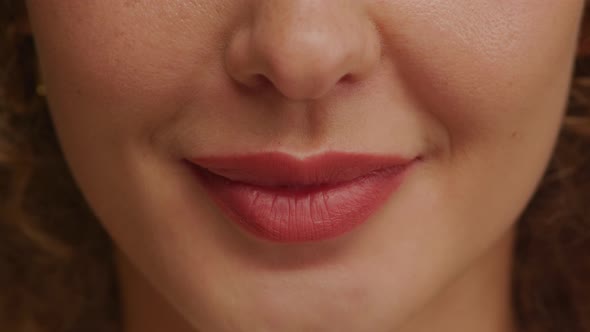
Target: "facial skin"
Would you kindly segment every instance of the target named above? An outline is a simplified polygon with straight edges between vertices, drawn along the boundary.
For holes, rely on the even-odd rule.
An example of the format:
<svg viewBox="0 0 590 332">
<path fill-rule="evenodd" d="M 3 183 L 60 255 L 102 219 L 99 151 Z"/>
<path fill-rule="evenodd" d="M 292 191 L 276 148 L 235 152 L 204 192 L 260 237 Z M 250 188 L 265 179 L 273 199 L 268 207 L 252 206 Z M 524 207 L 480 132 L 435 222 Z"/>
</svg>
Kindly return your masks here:
<svg viewBox="0 0 590 332">
<path fill-rule="evenodd" d="M 536 0 L 502 1 L 480 0 L 385 1 L 241 0 L 100 1 L 28 0 L 27 4 L 54 123 L 67 160 L 84 195 L 117 246 L 127 331 L 285 332 L 294 331 L 510 331 L 509 283 L 514 224 L 535 191 L 552 151 L 565 105 L 584 0 Z M 332 240 L 305 244 L 277 244 L 246 236 L 227 221 L 181 159 L 205 155 L 269 151 L 280 151 L 303 157 L 329 150 L 424 156 L 424 161 L 407 176 L 402 186 L 366 224 L 352 232 Z"/>
</svg>

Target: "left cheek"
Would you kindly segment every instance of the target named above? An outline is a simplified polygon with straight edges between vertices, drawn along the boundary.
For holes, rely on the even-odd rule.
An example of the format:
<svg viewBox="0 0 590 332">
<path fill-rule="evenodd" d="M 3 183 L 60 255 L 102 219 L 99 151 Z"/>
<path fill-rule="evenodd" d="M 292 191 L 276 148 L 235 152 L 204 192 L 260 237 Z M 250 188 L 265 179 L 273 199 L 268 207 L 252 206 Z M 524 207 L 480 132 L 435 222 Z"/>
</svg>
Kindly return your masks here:
<svg viewBox="0 0 590 332">
<path fill-rule="evenodd" d="M 468 144 L 479 141 L 492 143 L 499 138 L 510 139 L 514 129 L 523 126 L 536 126 L 526 118 L 532 115 L 548 117 L 554 120 L 561 111 L 566 92 L 567 80 L 574 53 L 578 14 L 574 10 L 579 6 L 563 5 L 545 6 L 539 9 L 525 11 L 534 5 L 513 5 L 513 11 L 490 10 L 486 15 L 463 15 L 470 19 L 443 20 L 438 24 L 423 25 L 423 36 L 437 36 L 429 40 L 415 39 L 414 52 L 423 56 L 407 56 L 414 62 L 410 67 L 414 76 L 423 78 L 421 84 L 415 84 L 420 100 L 426 103 L 426 108 L 439 118 L 450 134 L 457 149 L 469 148 Z M 555 10 L 559 10 L 559 21 L 555 21 Z"/>
</svg>

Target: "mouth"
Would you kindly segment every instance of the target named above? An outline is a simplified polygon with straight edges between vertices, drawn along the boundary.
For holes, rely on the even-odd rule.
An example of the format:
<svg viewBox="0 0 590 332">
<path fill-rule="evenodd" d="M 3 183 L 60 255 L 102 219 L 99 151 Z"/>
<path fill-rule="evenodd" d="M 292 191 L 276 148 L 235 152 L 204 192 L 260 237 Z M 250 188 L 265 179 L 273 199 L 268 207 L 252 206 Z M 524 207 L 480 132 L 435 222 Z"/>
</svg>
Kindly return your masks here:
<svg viewBox="0 0 590 332">
<path fill-rule="evenodd" d="M 284 153 L 270 152 L 257 154 L 196 157 L 187 161 L 205 190 L 227 218 L 235 225 L 260 239 L 281 243 L 320 241 L 348 233 L 367 221 L 385 202 L 401 184 L 405 175 L 422 158 L 336 152 L 330 152 L 302 159 Z"/>
</svg>

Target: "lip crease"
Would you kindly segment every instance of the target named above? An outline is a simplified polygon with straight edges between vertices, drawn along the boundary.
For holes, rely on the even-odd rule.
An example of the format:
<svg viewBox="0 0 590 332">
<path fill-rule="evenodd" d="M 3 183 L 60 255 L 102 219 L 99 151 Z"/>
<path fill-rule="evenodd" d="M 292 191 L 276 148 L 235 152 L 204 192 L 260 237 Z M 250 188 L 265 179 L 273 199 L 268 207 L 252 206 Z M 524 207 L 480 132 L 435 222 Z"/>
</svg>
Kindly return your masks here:
<svg viewBox="0 0 590 332">
<path fill-rule="evenodd" d="M 409 158 L 398 156 L 342 152 L 329 152 L 302 159 L 281 152 L 264 152 L 266 153 L 196 157 L 188 159 L 189 165 L 196 174 L 200 183 L 229 220 L 259 238 L 276 242 L 304 242 L 324 240 L 349 232 L 367 220 L 388 198 L 400 185 L 404 176 L 421 157 Z"/>
</svg>

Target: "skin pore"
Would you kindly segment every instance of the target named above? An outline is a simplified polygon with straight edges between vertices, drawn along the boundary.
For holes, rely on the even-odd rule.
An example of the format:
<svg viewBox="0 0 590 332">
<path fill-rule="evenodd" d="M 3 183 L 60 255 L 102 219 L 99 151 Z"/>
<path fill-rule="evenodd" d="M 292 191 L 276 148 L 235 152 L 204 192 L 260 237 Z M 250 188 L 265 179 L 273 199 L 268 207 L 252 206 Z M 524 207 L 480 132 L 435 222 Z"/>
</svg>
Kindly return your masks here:
<svg viewBox="0 0 590 332">
<path fill-rule="evenodd" d="M 474 0 L 352 0 L 330 1 L 298 0 L 132 0 L 30 0 L 26 1 L 52 118 L 68 164 L 88 203 L 114 241 L 123 301 L 124 332 L 187 332 L 354 331 L 381 332 L 464 331 L 503 332 L 514 331 L 510 302 L 510 271 L 515 222 L 535 191 L 551 154 L 564 111 L 584 0 L 532 0 L 510 1 Z M 422 155 L 423 161 L 406 178 L 400 188 L 369 221 L 354 231 L 332 240 L 299 244 L 279 244 L 248 237 L 228 223 L 182 160 L 201 155 L 280 151 L 303 157 L 330 150 L 382 154 Z"/>
</svg>

